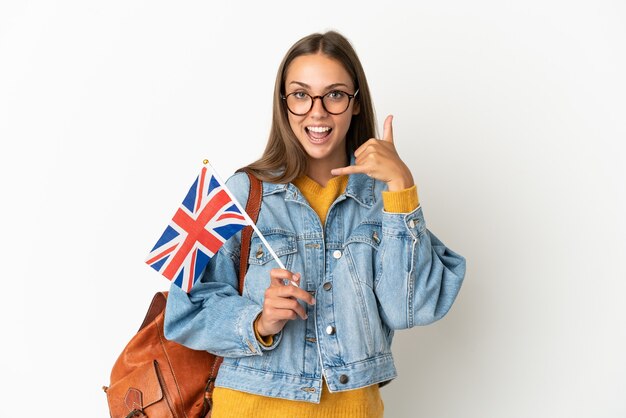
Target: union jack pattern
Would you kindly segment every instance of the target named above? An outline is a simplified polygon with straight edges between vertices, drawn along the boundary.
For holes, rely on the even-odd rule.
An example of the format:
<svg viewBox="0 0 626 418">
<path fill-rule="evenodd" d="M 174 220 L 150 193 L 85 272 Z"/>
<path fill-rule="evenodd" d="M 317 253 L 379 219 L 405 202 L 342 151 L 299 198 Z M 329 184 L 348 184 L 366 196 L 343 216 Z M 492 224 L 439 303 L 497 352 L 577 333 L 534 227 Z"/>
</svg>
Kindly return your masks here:
<svg viewBox="0 0 626 418">
<path fill-rule="evenodd" d="M 227 240 L 248 224 L 246 219 L 225 190 L 225 186 L 220 184 L 211 170 L 204 166 L 182 203 L 162 235 L 147 257 L 146 263 L 185 291 L 189 292 L 209 261 Z"/>
</svg>

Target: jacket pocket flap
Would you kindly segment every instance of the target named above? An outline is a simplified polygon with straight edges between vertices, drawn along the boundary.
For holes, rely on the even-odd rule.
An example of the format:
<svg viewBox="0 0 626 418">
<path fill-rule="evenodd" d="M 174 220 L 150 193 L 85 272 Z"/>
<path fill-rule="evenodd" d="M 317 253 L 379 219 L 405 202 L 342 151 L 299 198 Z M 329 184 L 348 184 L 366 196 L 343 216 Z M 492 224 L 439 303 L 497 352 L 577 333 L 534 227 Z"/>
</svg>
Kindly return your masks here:
<svg viewBox="0 0 626 418">
<path fill-rule="evenodd" d="M 282 231 L 269 230 L 268 232 L 262 231 L 261 232 L 278 257 L 294 253 L 297 251 L 295 235 Z M 262 242 L 260 238 L 255 233 L 252 238 L 250 248 L 249 263 L 252 264 L 262 265 L 273 259 L 272 255 Z"/>
<path fill-rule="evenodd" d="M 382 228 L 380 224 L 372 223 L 364 223 L 355 228 L 354 230 L 347 240 L 346 239 L 345 245 L 353 243 L 363 243 L 368 244 L 374 248 L 374 249 L 378 249 L 382 239 Z"/>
<path fill-rule="evenodd" d="M 137 410 L 142 410 L 151 405 L 163 399 L 163 393 L 158 374 L 158 364 L 156 360 L 142 365 L 120 380 L 107 389 L 107 395 L 111 416 L 115 418 L 119 416 L 124 418 L 130 411 Z"/>
</svg>

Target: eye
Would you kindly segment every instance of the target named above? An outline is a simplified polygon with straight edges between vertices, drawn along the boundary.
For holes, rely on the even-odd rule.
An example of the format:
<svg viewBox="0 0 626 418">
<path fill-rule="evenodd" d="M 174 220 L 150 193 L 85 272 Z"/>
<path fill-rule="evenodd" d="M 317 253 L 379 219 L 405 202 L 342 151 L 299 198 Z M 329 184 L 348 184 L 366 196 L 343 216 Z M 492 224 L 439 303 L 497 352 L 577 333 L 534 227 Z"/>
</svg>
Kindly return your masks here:
<svg viewBox="0 0 626 418">
<path fill-rule="evenodd" d="M 294 99 L 301 100 L 306 100 L 308 97 L 307 93 L 300 91 L 298 91 L 291 94 L 291 95 Z"/>
<path fill-rule="evenodd" d="M 346 97 L 346 93 L 343 92 L 338 90 L 334 90 L 326 94 L 327 97 L 331 100 L 336 101 L 340 101 Z"/>
</svg>

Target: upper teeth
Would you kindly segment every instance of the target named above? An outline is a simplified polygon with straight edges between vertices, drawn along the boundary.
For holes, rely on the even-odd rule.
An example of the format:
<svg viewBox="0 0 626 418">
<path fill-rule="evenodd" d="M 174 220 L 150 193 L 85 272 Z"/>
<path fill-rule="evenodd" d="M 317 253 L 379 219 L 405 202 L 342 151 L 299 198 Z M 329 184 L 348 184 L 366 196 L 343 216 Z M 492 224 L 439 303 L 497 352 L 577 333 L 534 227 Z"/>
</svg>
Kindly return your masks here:
<svg viewBox="0 0 626 418">
<path fill-rule="evenodd" d="M 328 131 L 332 128 L 328 127 L 316 127 L 312 126 L 307 128 L 310 129 L 308 130 L 319 133 Z"/>
</svg>

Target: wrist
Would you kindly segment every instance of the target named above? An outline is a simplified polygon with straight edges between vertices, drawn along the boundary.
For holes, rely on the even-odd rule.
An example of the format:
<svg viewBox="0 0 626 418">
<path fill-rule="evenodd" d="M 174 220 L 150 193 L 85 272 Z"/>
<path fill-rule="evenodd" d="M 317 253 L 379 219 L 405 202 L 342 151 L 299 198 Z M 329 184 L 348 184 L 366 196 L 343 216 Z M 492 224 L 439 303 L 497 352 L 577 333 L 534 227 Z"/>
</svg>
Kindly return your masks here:
<svg viewBox="0 0 626 418">
<path fill-rule="evenodd" d="M 257 316 L 257 317 L 254 322 L 254 328 L 257 334 L 262 337 L 265 337 L 269 335 L 266 331 L 265 327 L 262 326 L 261 319 L 262 313 Z"/>
<path fill-rule="evenodd" d="M 409 174 L 396 179 L 391 180 L 387 182 L 388 190 L 392 192 L 401 191 L 410 188 L 414 186 L 414 182 L 412 176 Z"/>
<path fill-rule="evenodd" d="M 262 346 L 267 347 L 271 347 L 274 342 L 274 336 L 273 334 L 269 335 L 264 335 L 260 333 L 259 328 L 259 322 L 260 314 L 255 321 L 254 324 L 254 330 L 255 336 L 257 340 Z"/>
</svg>

